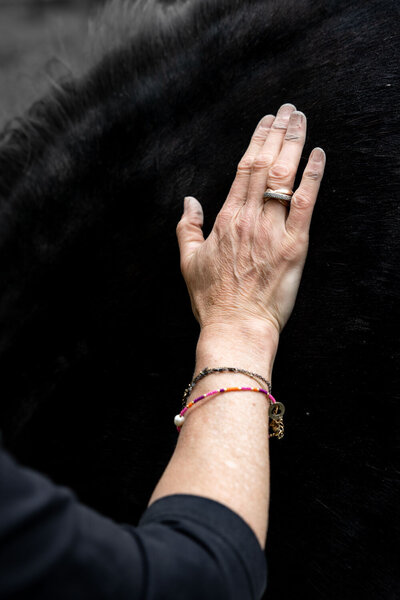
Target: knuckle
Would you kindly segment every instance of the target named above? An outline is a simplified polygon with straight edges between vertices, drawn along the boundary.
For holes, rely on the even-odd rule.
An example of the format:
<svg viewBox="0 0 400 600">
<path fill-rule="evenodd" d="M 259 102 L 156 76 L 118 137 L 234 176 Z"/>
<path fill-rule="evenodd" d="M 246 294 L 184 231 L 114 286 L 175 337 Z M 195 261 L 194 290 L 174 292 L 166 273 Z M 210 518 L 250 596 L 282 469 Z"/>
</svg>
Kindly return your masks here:
<svg viewBox="0 0 400 600">
<path fill-rule="evenodd" d="M 303 193 L 295 193 L 293 197 L 291 202 L 298 208 L 309 208 L 312 203 L 310 197 Z"/>
<path fill-rule="evenodd" d="M 296 133 L 290 132 L 289 132 L 285 135 L 284 139 L 285 141 L 294 142 L 303 142 L 304 140 L 304 136 Z"/>
<path fill-rule="evenodd" d="M 304 173 L 304 177 L 306 180 L 310 180 L 317 181 L 322 178 L 322 173 L 320 170 L 312 169 L 307 169 Z"/>
<path fill-rule="evenodd" d="M 238 164 L 237 171 L 243 173 L 250 173 L 252 169 L 253 163 L 253 158 L 249 157 L 243 157 Z"/>
<path fill-rule="evenodd" d="M 229 213 L 225 210 L 221 210 L 218 214 L 215 221 L 215 227 L 216 231 L 221 231 L 227 226 L 231 219 L 231 214 Z"/>
<path fill-rule="evenodd" d="M 259 154 L 254 161 L 253 166 L 253 170 L 257 170 L 269 168 L 272 162 L 272 158 L 271 155 L 265 154 Z"/>
<path fill-rule="evenodd" d="M 309 235 L 307 232 L 303 232 L 303 231 L 299 233 L 298 232 L 297 239 L 298 247 L 299 249 L 303 248 L 307 248 L 309 243 Z"/>
<path fill-rule="evenodd" d="M 247 216 L 242 215 L 236 222 L 236 230 L 239 236 L 243 236 L 245 235 L 250 231 L 251 227 L 251 219 Z"/>
<path fill-rule="evenodd" d="M 261 125 L 259 130 L 261 134 L 260 138 L 261 137 L 265 142 L 266 135 L 267 136 L 271 130 L 272 120 L 271 118 L 270 120 L 266 121 Z"/>
<path fill-rule="evenodd" d="M 273 129 L 282 130 L 287 130 L 288 124 L 286 121 L 281 118 L 280 118 L 277 116 L 274 121 L 272 127 Z"/>
<path fill-rule="evenodd" d="M 264 126 L 260 126 L 257 130 L 252 137 L 252 141 L 264 143 L 265 139 L 268 134 L 270 130 L 270 127 Z"/>
<path fill-rule="evenodd" d="M 270 170 L 269 174 L 269 178 L 270 177 L 277 179 L 285 179 L 289 177 L 290 174 L 291 176 L 291 171 L 287 165 L 282 163 L 275 163 Z"/>
</svg>

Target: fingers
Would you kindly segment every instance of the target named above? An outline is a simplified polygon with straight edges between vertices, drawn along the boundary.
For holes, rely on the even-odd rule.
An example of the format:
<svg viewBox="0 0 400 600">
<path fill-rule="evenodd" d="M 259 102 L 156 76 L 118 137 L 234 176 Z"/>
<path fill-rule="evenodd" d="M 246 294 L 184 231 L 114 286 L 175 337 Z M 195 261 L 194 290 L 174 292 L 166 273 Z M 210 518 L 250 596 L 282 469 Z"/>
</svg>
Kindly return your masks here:
<svg viewBox="0 0 400 600">
<path fill-rule="evenodd" d="M 292 189 L 298 168 L 306 137 L 306 118 L 303 112 L 293 111 L 290 116 L 288 127 L 285 135 L 280 153 L 268 173 L 268 186 L 273 189 L 286 188 Z"/>
<path fill-rule="evenodd" d="M 323 175 L 326 161 L 325 153 L 322 149 L 317 147 L 312 151 L 305 169 L 299 186 L 292 197 L 289 214 L 285 223 L 286 231 L 293 237 L 308 236 L 312 214 Z"/>
<path fill-rule="evenodd" d="M 259 122 L 254 132 L 249 145 L 245 153 L 239 163 L 235 179 L 232 185 L 226 201 L 222 209 L 234 212 L 246 202 L 250 177 L 254 160 L 263 146 L 270 131 L 271 126 L 275 119 L 274 115 L 266 115 Z"/>
<path fill-rule="evenodd" d="M 292 191 L 305 142 L 306 137 L 307 121 L 304 113 L 294 110 L 291 114 L 286 134 L 279 155 L 268 173 L 268 178 L 267 187 L 274 190 L 287 188 Z M 264 215 L 269 215 L 270 220 L 274 223 L 279 222 L 282 226 L 287 216 L 287 210 L 285 206 L 277 200 L 271 199 L 267 200 L 263 199 L 263 194 L 264 189 L 258 194 L 263 203 L 263 211 Z"/>
<path fill-rule="evenodd" d="M 285 206 L 274 199 L 267 201 L 262 197 L 267 187 L 274 189 L 285 188 L 293 188 L 306 137 L 307 121 L 305 115 L 292 104 L 288 103 L 281 106 L 275 118 L 271 115 L 264 116 L 256 128 L 246 152 L 239 163 L 237 173 L 226 201 L 219 214 L 219 219 L 221 226 L 242 208 L 242 216 L 248 215 L 252 219 L 263 214 L 268 216 L 272 224 L 280 223 L 282 228 L 293 235 L 300 233 L 308 233 L 313 208 L 317 196 L 325 165 L 325 155 L 323 151 L 317 148 L 310 158 L 299 187 L 292 198 L 289 216 Z M 317 162 L 318 150 L 322 153 L 322 159 Z"/>
<path fill-rule="evenodd" d="M 296 107 L 293 104 L 287 103 L 281 106 L 278 111 L 263 149 L 263 153 L 269 158 L 270 166 L 274 163 L 280 152 L 284 138 L 287 132 L 289 121 L 293 111 L 296 111 Z"/>
<path fill-rule="evenodd" d="M 279 109 L 267 138 L 256 158 L 253 164 L 252 175 L 250 180 L 246 203 L 246 211 L 253 211 L 255 207 L 261 209 L 264 204 L 263 194 L 270 183 L 270 170 L 274 169 L 276 163 L 280 155 L 289 124 L 292 122 L 292 129 L 291 138 L 295 133 L 295 126 L 292 120 L 292 115 L 295 110 L 297 115 L 303 113 L 297 113 L 296 108 L 293 104 L 284 104 Z M 286 160 L 283 164 L 278 163 L 275 174 L 275 178 L 278 179 L 283 177 L 288 179 L 290 174 L 287 162 L 287 157 L 290 153 L 289 148 L 285 150 Z M 286 141 L 289 146 L 294 146 L 290 139 Z M 294 156 L 292 162 L 296 161 Z"/>
</svg>

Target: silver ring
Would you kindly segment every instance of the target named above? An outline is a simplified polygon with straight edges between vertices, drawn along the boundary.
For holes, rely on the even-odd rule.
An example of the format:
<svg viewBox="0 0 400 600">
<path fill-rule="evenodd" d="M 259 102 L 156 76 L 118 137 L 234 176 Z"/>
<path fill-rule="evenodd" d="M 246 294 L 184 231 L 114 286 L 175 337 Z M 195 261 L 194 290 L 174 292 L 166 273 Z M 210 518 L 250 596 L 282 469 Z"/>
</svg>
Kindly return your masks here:
<svg viewBox="0 0 400 600">
<path fill-rule="evenodd" d="M 279 190 L 275 190 L 275 191 L 269 188 L 263 193 L 263 198 L 271 198 L 280 200 L 284 200 L 290 202 L 293 194 L 293 191 L 289 194 L 283 193 Z"/>
</svg>

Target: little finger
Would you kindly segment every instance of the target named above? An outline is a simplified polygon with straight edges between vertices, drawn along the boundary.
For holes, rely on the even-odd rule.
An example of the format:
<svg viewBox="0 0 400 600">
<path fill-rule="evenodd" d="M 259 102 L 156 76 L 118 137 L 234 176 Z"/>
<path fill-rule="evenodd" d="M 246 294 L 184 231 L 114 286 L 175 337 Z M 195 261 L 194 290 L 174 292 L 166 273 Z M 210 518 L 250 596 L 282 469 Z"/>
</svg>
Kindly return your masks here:
<svg viewBox="0 0 400 600">
<path fill-rule="evenodd" d="M 319 147 L 313 149 L 299 185 L 291 200 L 289 214 L 285 223 L 286 231 L 294 238 L 304 235 L 308 235 L 313 211 L 324 171 L 326 160 L 325 152 Z"/>
</svg>

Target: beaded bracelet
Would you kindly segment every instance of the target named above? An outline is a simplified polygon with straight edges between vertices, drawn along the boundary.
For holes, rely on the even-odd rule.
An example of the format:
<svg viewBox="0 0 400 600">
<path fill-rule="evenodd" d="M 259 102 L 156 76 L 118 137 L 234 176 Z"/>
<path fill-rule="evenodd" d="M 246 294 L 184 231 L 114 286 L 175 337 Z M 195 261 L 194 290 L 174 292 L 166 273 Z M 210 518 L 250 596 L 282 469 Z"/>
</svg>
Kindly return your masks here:
<svg viewBox="0 0 400 600">
<path fill-rule="evenodd" d="M 271 420 L 270 426 L 273 432 L 267 437 L 278 437 L 278 440 L 282 438 L 284 434 L 283 416 L 285 409 L 283 403 L 276 401 L 269 391 L 262 388 L 256 388 L 240 386 L 241 387 L 234 387 L 222 388 L 203 394 L 192 401 L 188 405 L 183 408 L 179 414 L 175 416 L 174 423 L 179 433 L 185 420 L 185 414 L 194 404 L 203 399 L 212 395 L 234 391 L 247 391 L 260 392 L 266 395 L 271 401 L 269 408 L 269 417 Z"/>
<path fill-rule="evenodd" d="M 270 394 L 272 393 L 272 388 L 271 383 L 260 375 L 246 370 L 234 367 L 226 367 L 210 368 L 206 367 L 201 371 L 199 373 L 188 386 L 185 390 L 183 395 L 182 402 L 182 408 L 186 405 L 186 401 L 191 392 L 199 380 L 212 373 L 223 372 L 231 372 L 244 374 L 254 379 L 258 379 L 262 381 L 267 387 Z"/>
</svg>

